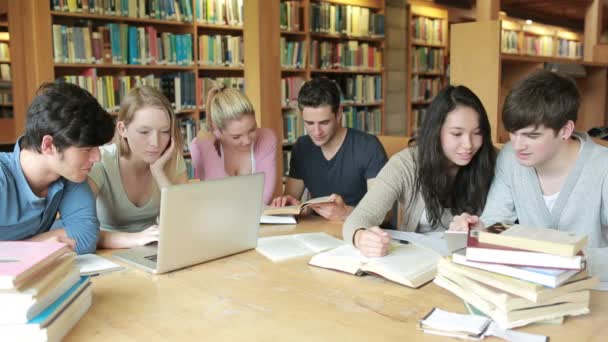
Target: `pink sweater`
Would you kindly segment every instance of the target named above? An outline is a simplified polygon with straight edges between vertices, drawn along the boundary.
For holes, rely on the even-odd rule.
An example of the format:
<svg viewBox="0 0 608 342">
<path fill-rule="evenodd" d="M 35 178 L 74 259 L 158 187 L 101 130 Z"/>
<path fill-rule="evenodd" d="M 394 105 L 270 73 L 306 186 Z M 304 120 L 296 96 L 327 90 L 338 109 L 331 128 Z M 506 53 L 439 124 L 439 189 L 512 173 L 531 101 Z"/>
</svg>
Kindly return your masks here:
<svg viewBox="0 0 608 342">
<path fill-rule="evenodd" d="M 265 204 L 269 204 L 272 199 L 275 187 L 276 177 L 276 157 L 277 139 L 274 133 L 271 129 L 263 128 L 258 128 L 256 134 L 256 140 L 254 144 L 253 152 L 255 163 L 255 172 L 263 172 L 265 176 L 263 199 Z M 195 138 L 190 145 L 190 149 L 195 177 L 202 180 L 209 180 L 227 177 L 224 160 L 223 156 L 219 156 L 214 144 L 214 140 Z"/>
</svg>

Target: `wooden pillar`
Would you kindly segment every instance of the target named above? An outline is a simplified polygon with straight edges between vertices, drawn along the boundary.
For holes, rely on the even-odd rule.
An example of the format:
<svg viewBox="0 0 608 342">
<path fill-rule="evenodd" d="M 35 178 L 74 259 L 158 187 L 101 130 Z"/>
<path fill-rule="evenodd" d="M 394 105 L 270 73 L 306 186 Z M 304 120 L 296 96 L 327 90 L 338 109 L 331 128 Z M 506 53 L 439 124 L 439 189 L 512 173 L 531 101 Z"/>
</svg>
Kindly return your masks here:
<svg viewBox="0 0 608 342">
<path fill-rule="evenodd" d="M 584 37 L 584 55 L 583 57 L 584 61 L 593 61 L 593 52 L 594 46 L 598 44 L 601 35 L 602 25 L 602 18 L 603 0 L 593 0 L 586 10 L 585 18 Z"/>
<path fill-rule="evenodd" d="M 44 6 L 37 0 L 22 0 L 18 1 L 9 1 L 9 29 L 11 37 L 11 63 L 14 118 L 16 135 L 20 136 L 25 130 L 25 115 L 27 108 L 40 84 L 44 82 L 53 80 L 53 58 L 50 8 L 47 2 Z"/>
<path fill-rule="evenodd" d="M 499 20 L 500 4 L 500 0 L 477 0 L 475 10 L 476 20 L 478 21 Z"/>
<path fill-rule="evenodd" d="M 279 1 L 253 0 L 246 0 L 244 4 L 244 60 L 245 90 L 255 109 L 257 122 L 260 127 L 273 129 L 278 138 L 277 153 L 277 184 L 275 193 L 281 193 L 282 176 L 282 151 L 283 127 L 281 107 L 281 75 L 279 17 L 280 13 Z"/>
</svg>

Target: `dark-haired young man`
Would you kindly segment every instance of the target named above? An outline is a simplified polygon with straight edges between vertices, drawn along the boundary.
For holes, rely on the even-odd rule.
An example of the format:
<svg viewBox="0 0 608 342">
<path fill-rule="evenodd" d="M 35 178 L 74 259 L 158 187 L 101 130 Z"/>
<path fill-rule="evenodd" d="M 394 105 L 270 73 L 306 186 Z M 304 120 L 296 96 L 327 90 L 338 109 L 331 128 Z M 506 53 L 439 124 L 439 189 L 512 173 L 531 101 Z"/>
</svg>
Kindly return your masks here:
<svg viewBox="0 0 608 342">
<path fill-rule="evenodd" d="M 299 138 L 292 149 L 289 175 L 287 179 L 283 195 L 274 199 L 272 206 L 297 205 L 306 187 L 313 197 L 332 195 L 334 202 L 326 204 L 317 204 L 310 207 L 320 215 L 331 220 L 344 220 L 367 192 L 369 181 L 375 177 L 387 161 L 387 157 L 383 147 L 377 137 L 358 130 L 342 127 L 342 110 L 340 104 L 340 91 L 335 82 L 326 78 L 316 78 L 305 83 L 298 94 L 298 105 L 308 134 Z"/>
<path fill-rule="evenodd" d="M 505 128 L 510 132 L 510 142 L 503 147 L 498 157 L 495 176 L 481 217 L 465 214 L 456 216 L 450 225 L 450 229 L 462 230 L 470 228 L 480 229 L 498 222 L 513 223 L 517 221 L 524 226 L 552 228 L 588 236 L 588 267 L 591 274 L 600 275 L 603 281 L 608 281 L 608 209 L 608 149 L 594 143 L 587 134 L 574 131 L 580 102 L 580 96 L 575 83 L 567 77 L 547 71 L 539 71 L 516 84 L 505 100 L 502 117 Z"/>
<path fill-rule="evenodd" d="M 67 243 L 79 254 L 94 252 L 97 244 L 99 223 L 96 215 L 95 200 L 86 181 L 88 173 L 100 156 L 98 147 L 110 141 L 114 133 L 114 125 L 112 117 L 103 109 L 92 95 L 78 86 L 64 83 L 49 83 L 42 86 L 27 110 L 25 134 L 16 142 L 13 153 L 0 153 L 0 240 L 55 240 Z M 58 212 L 61 217 L 62 227 L 52 227 Z"/>
</svg>

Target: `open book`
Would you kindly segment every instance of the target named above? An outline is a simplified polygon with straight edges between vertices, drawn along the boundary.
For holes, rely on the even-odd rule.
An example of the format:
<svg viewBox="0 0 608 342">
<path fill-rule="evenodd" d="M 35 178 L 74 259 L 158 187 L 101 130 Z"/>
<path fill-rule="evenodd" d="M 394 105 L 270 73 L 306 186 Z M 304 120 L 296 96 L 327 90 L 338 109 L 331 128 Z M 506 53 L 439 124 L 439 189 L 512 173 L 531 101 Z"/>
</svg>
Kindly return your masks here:
<svg viewBox="0 0 608 342">
<path fill-rule="evenodd" d="M 259 238 L 256 250 L 263 255 L 274 262 L 276 262 L 321 252 L 343 245 L 343 241 L 329 235 L 320 231 L 319 233 L 308 233 L 289 235 L 275 236 Z"/>
<path fill-rule="evenodd" d="M 309 262 L 309 265 L 341 271 L 355 275 L 362 275 L 366 273 L 374 274 L 385 278 L 388 280 L 411 287 L 416 288 L 430 281 L 434 278 L 436 271 L 436 265 L 441 256 L 437 253 L 430 249 L 412 244 L 393 244 L 387 256 L 376 258 L 368 258 L 362 255 L 360 251 L 351 245 L 345 245 L 329 251 L 315 255 Z"/>
<path fill-rule="evenodd" d="M 303 202 L 298 205 L 294 205 L 282 207 L 266 207 L 262 215 L 299 215 L 303 209 L 312 204 L 329 203 L 334 202 L 327 196 L 323 196 L 325 197 L 320 197 L 316 198 Z"/>
</svg>

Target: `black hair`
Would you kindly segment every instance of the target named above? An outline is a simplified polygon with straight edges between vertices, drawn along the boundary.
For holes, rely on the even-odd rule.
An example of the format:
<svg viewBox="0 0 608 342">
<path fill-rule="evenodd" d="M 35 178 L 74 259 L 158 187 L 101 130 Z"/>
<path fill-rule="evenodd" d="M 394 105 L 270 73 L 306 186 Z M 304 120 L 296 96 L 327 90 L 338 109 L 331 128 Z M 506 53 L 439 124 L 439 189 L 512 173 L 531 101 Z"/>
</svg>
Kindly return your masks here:
<svg viewBox="0 0 608 342">
<path fill-rule="evenodd" d="M 412 195 L 421 193 L 424 200 L 429 221 L 434 228 L 440 225 L 444 208 L 451 208 L 452 215 L 458 215 L 465 212 L 470 213 L 480 213 L 483 209 L 493 176 L 496 158 L 496 152 L 491 139 L 491 127 L 484 107 L 479 98 L 468 88 L 464 86 L 448 86 L 439 92 L 430 105 L 423 119 L 418 135 L 415 140 L 417 145 L 416 170 L 416 190 Z M 442 149 L 440 134 L 447 115 L 459 106 L 466 106 L 477 112 L 479 119 L 479 126 L 483 141 L 481 146 L 469 164 L 459 168 L 454 179 L 449 174 L 449 162 Z"/>
<path fill-rule="evenodd" d="M 298 95 L 298 108 L 302 111 L 304 107 L 308 107 L 317 108 L 322 106 L 329 105 L 333 113 L 337 114 L 340 108 L 341 96 L 340 90 L 336 82 L 325 77 L 318 77 L 308 81 L 303 84 Z"/>
<path fill-rule="evenodd" d="M 546 70 L 541 70 L 534 73 L 516 83 L 507 96 L 503 107 L 502 118 L 505 128 L 510 133 L 531 126 L 537 127 L 542 126 L 553 129 L 556 134 L 569 120 L 576 122 L 581 99 L 575 82 L 567 76 Z"/>
<path fill-rule="evenodd" d="M 82 88 L 73 83 L 45 83 L 38 89 L 37 94 L 29 106 L 26 113 L 26 125 L 25 132 L 20 146 L 25 149 L 41 152 L 42 138 L 46 135 L 53 136 L 53 143 L 56 148 L 60 152 L 71 146 L 80 147 L 94 147 L 102 145 L 110 141 L 114 134 L 114 122 L 112 116 L 105 111 L 91 94 Z"/>
</svg>

